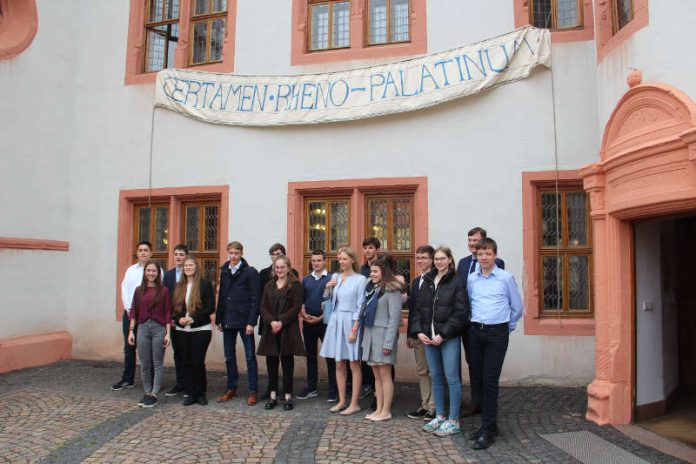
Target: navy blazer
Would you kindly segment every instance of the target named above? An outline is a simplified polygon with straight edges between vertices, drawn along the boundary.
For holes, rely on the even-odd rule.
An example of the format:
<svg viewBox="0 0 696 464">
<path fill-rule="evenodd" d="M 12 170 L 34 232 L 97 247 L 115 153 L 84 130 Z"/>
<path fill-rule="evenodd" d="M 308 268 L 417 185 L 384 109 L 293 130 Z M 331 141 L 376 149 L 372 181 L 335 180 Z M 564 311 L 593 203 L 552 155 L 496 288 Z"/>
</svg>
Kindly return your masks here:
<svg viewBox="0 0 696 464">
<path fill-rule="evenodd" d="M 460 260 L 457 266 L 457 273 L 463 276 L 467 276 L 469 273 L 473 257 L 470 253 L 470 255 Z M 505 264 L 503 260 L 497 257 L 495 263 L 498 268 L 505 270 Z M 473 269 L 470 271 L 473 272 Z M 466 280 L 466 277 L 463 278 Z"/>
<path fill-rule="evenodd" d="M 417 334 L 411 334 L 411 328 L 413 315 L 420 291 L 419 283 L 420 283 L 421 276 L 420 275 L 414 279 L 411 284 L 410 293 L 407 303 L 408 312 L 407 329 L 406 333 L 407 337 L 412 338 L 417 338 Z"/>
<path fill-rule="evenodd" d="M 163 285 L 168 288 L 170 297 L 172 300 L 177 282 L 176 279 L 176 267 L 174 267 L 164 273 L 163 281 Z M 183 274 L 183 268 L 182 271 Z"/>
</svg>

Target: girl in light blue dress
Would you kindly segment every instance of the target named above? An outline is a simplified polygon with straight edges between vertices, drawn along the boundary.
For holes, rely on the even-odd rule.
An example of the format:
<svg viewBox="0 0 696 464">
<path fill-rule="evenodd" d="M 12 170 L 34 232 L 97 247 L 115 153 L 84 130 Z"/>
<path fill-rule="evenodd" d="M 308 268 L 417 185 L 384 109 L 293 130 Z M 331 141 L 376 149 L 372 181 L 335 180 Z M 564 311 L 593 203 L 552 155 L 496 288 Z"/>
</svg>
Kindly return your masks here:
<svg viewBox="0 0 696 464">
<path fill-rule="evenodd" d="M 359 313 L 364 300 L 365 288 L 367 282 L 366 278 L 359 273 L 358 264 L 358 258 L 356 253 L 350 246 L 339 249 L 337 257 L 339 262 L 340 274 L 334 274 L 326 286 L 325 298 L 331 297 L 333 304 L 333 310 L 327 325 L 325 336 L 320 353 L 322 357 L 336 359 L 336 375 L 339 397 L 339 402 L 329 410 L 333 412 L 341 411 L 341 415 L 349 415 L 360 411 L 360 407 L 358 402 L 362 378 L 360 362 L 359 344 L 350 340 L 352 334 L 357 336 L 357 331 L 354 327 L 354 322 L 358 320 Z M 347 374 L 347 364 L 350 365 L 352 376 L 352 388 L 350 404 L 347 404 L 346 394 Z"/>
</svg>

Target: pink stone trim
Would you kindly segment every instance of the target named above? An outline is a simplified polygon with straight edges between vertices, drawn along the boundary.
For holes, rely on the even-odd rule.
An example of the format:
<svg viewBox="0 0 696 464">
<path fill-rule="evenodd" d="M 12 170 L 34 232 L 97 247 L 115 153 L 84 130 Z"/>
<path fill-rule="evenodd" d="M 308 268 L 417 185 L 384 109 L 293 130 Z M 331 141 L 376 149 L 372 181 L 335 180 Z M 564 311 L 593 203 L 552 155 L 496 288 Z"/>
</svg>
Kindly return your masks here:
<svg viewBox="0 0 696 464">
<path fill-rule="evenodd" d="M 583 26 L 565 30 L 551 31 L 551 39 L 553 43 L 558 43 L 594 40 L 594 21 L 593 4 L 592 0 L 583 0 Z M 529 0 L 513 0 L 514 16 L 515 28 L 518 28 L 530 25 Z"/>
<path fill-rule="evenodd" d="M 596 42 L 597 50 L 597 63 L 601 62 L 608 53 L 623 43 L 637 31 L 647 26 L 649 22 L 649 15 L 648 0 L 633 0 L 634 14 L 633 20 L 615 34 L 613 32 L 613 19 L 612 2 L 609 0 L 603 0 L 597 3 L 599 5 L 595 12 L 595 22 L 597 29 L 597 38 Z"/>
<path fill-rule="evenodd" d="M 36 4 L 36 0 L 0 0 L 0 6 L 2 7 L 3 15 L 0 19 L 0 60 L 9 59 L 16 57 L 26 49 L 32 42 L 38 29 L 38 18 Z"/>
<path fill-rule="evenodd" d="M 0 249 L 42 250 L 51 251 L 69 251 L 69 242 L 65 241 L 52 240 L 8 237 L 0 237 Z"/>
<path fill-rule="evenodd" d="M 25 336 L 0 340 L 0 373 L 55 363 L 61 360 L 71 359 L 72 353 L 72 337 L 67 331 L 53 333 Z"/>
</svg>

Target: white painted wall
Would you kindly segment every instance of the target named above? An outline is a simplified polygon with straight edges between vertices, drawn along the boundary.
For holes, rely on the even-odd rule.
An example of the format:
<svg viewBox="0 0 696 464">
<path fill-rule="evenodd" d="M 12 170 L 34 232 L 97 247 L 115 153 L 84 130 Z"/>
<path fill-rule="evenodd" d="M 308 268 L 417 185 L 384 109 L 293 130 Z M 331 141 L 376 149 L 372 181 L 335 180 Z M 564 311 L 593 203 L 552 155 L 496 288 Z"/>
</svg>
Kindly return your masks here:
<svg viewBox="0 0 696 464">
<path fill-rule="evenodd" d="M 247 128 L 206 125 L 164 110 L 154 112 L 153 187 L 230 184 L 229 238 L 243 241 L 249 262 L 259 268 L 267 266 L 267 245 L 287 238 L 287 182 L 304 180 L 404 176 L 427 176 L 429 180 L 429 234 L 432 245 L 449 244 L 459 259 L 467 253 L 466 230 L 475 225 L 484 226 L 499 243 L 500 253 L 522 289 L 522 243 L 521 172 L 533 170 L 574 169 L 597 160 L 598 146 L 595 67 L 592 42 L 553 45 L 554 91 L 550 71 L 540 69 L 529 78 L 482 94 L 418 112 L 354 122 L 303 127 Z M 1 174 L 12 192 L 26 185 L 38 154 L 48 145 L 60 154 L 52 176 L 39 169 L 48 186 L 28 191 L 28 207 L 49 219 L 14 227 L 15 234 L 68 238 L 71 249 L 53 287 L 64 288 L 64 320 L 73 336 L 75 357 L 119 360 L 122 354 L 120 325 L 115 319 L 116 255 L 119 189 L 147 188 L 148 176 L 152 85 L 123 86 L 129 9 L 126 2 L 63 1 L 61 9 L 46 0 L 39 3 L 40 29 L 58 37 L 72 31 L 71 41 L 56 52 L 54 43 L 39 39 L 15 62 L 1 62 L 3 105 L 26 116 L 15 121 L 9 143 L 24 148 L 12 175 Z M 357 62 L 307 67 L 290 67 L 290 2 L 239 2 L 235 72 L 242 74 L 286 74 L 354 66 Z M 587 383 L 594 375 L 594 337 L 523 336 L 522 322 L 512 338 L 502 377 L 505 382 Z M 460 0 L 428 1 L 428 52 L 438 52 L 513 29 L 512 3 L 501 0 L 463 4 Z M 37 130 L 25 101 L 3 89 L 34 79 L 35 88 L 49 85 L 38 73 L 28 73 L 61 53 L 70 64 L 54 67 L 55 82 L 66 82 L 64 99 L 45 103 L 46 137 L 30 137 Z M 401 346 L 399 377 L 413 377 L 412 355 Z M 24 223 L 27 214 L 18 207 L 4 205 L 4 221 Z M 216 335 L 209 356 L 211 366 L 222 367 L 221 339 Z M 33 271 L 37 261 L 14 260 L 18 275 Z M 46 309 L 40 298 L 26 317 Z M 59 203 L 59 212 L 43 204 L 47 201 Z M 11 298 L 20 295 L 10 286 Z M 18 324 L 16 335 L 26 334 Z M 64 143 L 45 142 L 53 137 Z M 36 96 L 24 96 L 36 104 Z"/>
<path fill-rule="evenodd" d="M 634 227 L 636 308 L 636 405 L 642 405 L 652 403 L 665 398 L 663 370 L 663 312 L 661 282 L 660 220 L 655 220 L 635 222 Z M 650 305 L 652 309 L 645 308 Z"/>
</svg>

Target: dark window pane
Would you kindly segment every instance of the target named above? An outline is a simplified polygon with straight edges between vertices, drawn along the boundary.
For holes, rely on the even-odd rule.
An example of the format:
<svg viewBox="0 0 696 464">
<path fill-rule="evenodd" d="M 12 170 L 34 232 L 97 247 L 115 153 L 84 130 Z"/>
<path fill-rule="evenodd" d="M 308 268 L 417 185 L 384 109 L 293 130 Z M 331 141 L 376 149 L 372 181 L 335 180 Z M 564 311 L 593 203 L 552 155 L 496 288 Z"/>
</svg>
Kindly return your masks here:
<svg viewBox="0 0 696 464">
<path fill-rule="evenodd" d="M 168 207 L 157 207 L 155 210 L 155 233 L 153 246 L 155 252 L 161 251 L 166 252 L 168 249 Z"/>
<path fill-rule="evenodd" d="M 155 22 L 163 20 L 164 12 L 164 0 L 150 0 L 150 6 L 148 18 L 148 22 Z"/>
<path fill-rule="evenodd" d="M 186 207 L 185 241 L 189 251 L 199 251 L 199 241 L 198 236 L 200 220 L 199 215 L 199 208 L 196 206 Z"/>
<path fill-rule="evenodd" d="M 216 19 L 212 21 L 211 30 L 211 36 L 210 57 L 208 61 L 212 62 L 215 61 L 222 61 L 222 54 L 225 31 L 225 18 L 221 19 Z"/>
<path fill-rule="evenodd" d="M 411 282 L 411 259 L 397 259 L 396 261 L 397 271 L 399 275 L 403 276 L 405 281 L 407 285 Z"/>
<path fill-rule="evenodd" d="M 307 251 L 310 252 L 313 250 L 318 249 L 325 250 L 326 244 L 326 202 L 310 202 L 308 205 L 308 218 L 309 222 L 308 231 L 308 242 Z"/>
<path fill-rule="evenodd" d="M 393 246 L 390 251 L 411 251 L 411 198 L 399 198 L 394 200 L 393 219 Z M 385 249 L 389 249 L 386 245 L 382 245 Z"/>
<path fill-rule="evenodd" d="M 585 192 L 569 192 L 566 196 L 567 217 L 568 223 L 569 246 L 586 246 L 588 242 L 587 237 L 587 198 Z"/>
<path fill-rule="evenodd" d="M 552 28 L 552 0 L 533 0 L 533 8 L 532 12 L 533 18 L 533 26 L 540 28 Z"/>
<path fill-rule="evenodd" d="M 368 203 L 368 209 L 369 213 L 368 220 L 369 234 L 379 239 L 381 244 L 381 248 L 385 250 L 389 250 L 389 243 L 387 239 L 388 219 L 388 201 L 383 199 L 371 199 Z"/>
<path fill-rule="evenodd" d="M 179 0 L 167 0 L 167 13 L 166 15 L 167 19 L 177 19 L 179 16 Z"/>
<path fill-rule="evenodd" d="M 207 62 L 206 61 L 207 33 L 207 22 L 205 21 L 194 22 L 193 49 L 193 54 L 192 61 L 194 64 Z"/>
<path fill-rule="evenodd" d="M 562 258 L 554 256 L 545 256 L 542 258 L 543 286 L 543 310 L 559 310 L 563 307 L 562 284 L 563 280 L 562 271 Z"/>
<path fill-rule="evenodd" d="M 150 213 L 151 211 L 149 207 L 140 208 L 139 213 L 138 241 L 150 240 Z"/>
<path fill-rule="evenodd" d="M 559 209 L 560 199 L 560 195 L 555 193 L 541 193 L 541 220 L 542 246 L 547 247 L 555 247 L 560 245 L 561 237 L 560 213 Z"/>
<path fill-rule="evenodd" d="M 590 285 L 589 268 L 589 256 L 568 256 L 569 310 L 582 310 L 586 311 L 590 309 L 589 304 L 590 293 L 589 290 Z"/>
<path fill-rule="evenodd" d="M 201 15 L 209 13 L 209 0 L 194 0 L 195 4 L 194 11 L 194 15 Z"/>
<path fill-rule="evenodd" d="M 204 278 L 208 280 L 212 283 L 214 288 L 217 282 L 217 275 L 218 265 L 217 260 L 213 259 L 204 259 L 202 264 L 202 268 Z"/>
<path fill-rule="evenodd" d="M 218 12 L 222 12 L 227 10 L 227 0 L 213 0 L 212 11 L 216 13 Z"/>
<path fill-rule="evenodd" d="M 218 247 L 218 207 L 214 205 L 205 207 L 205 240 L 204 249 L 207 251 L 216 251 Z"/>
<path fill-rule="evenodd" d="M 335 251 L 342 245 L 348 243 L 349 239 L 349 210 L 348 201 L 336 201 L 331 203 L 331 244 L 330 251 Z"/>
</svg>

